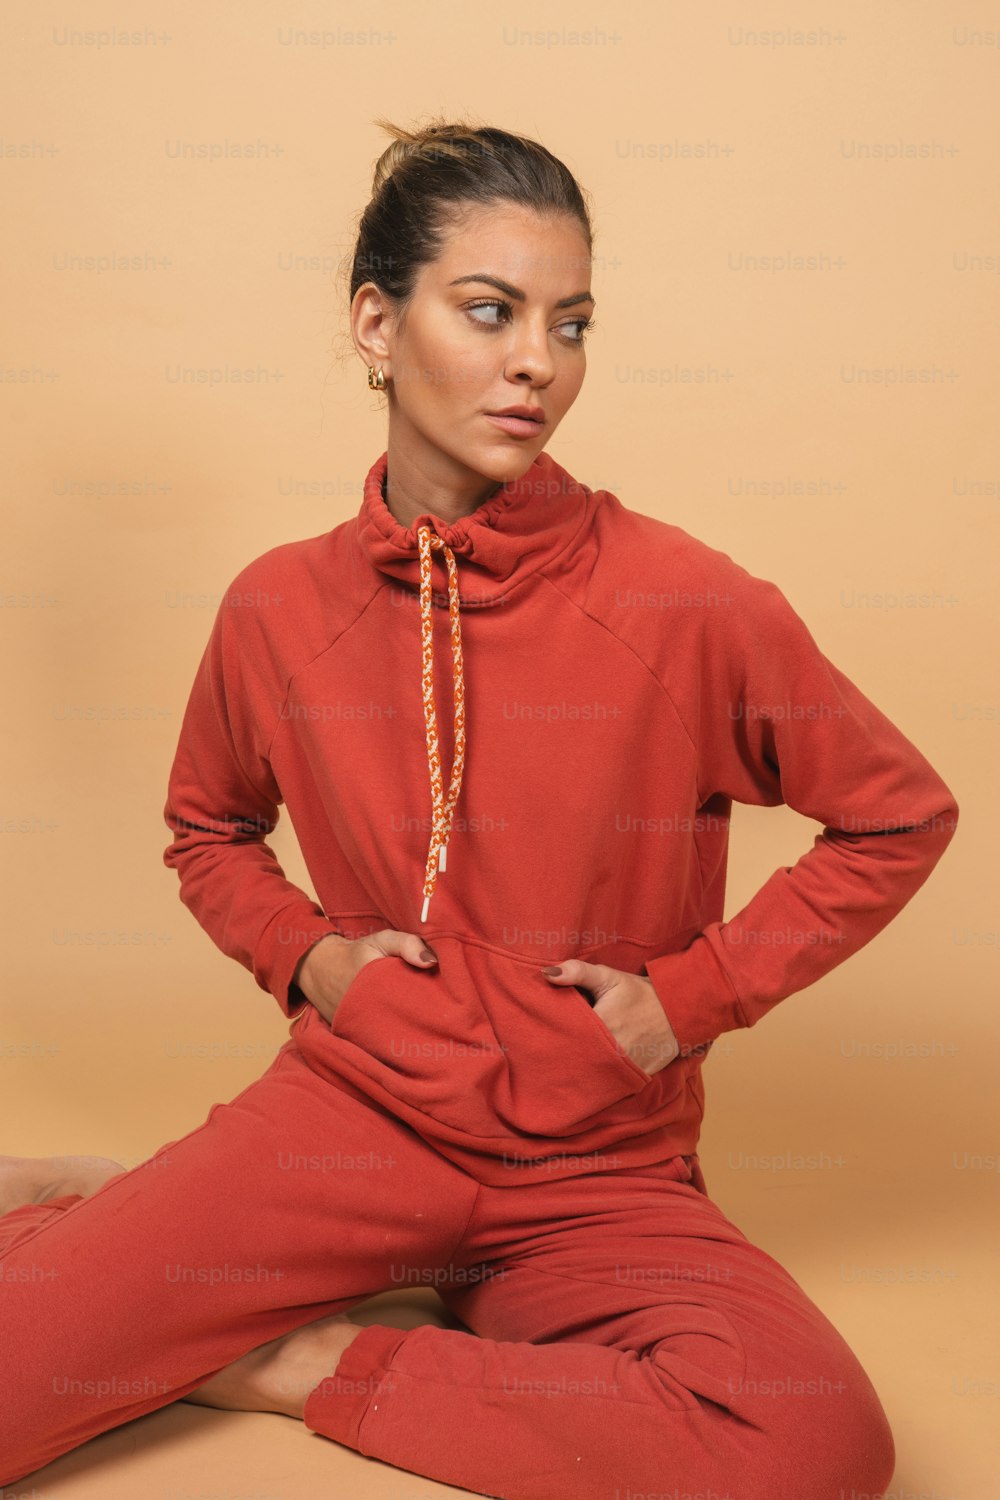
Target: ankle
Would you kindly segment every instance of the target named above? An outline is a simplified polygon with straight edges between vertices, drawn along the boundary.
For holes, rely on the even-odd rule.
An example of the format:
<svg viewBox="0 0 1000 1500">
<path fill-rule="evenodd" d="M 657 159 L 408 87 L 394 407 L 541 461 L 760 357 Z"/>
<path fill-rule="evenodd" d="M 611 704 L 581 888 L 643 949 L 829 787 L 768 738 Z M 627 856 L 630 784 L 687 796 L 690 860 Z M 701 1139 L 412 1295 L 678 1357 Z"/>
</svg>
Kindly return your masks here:
<svg viewBox="0 0 1000 1500">
<path fill-rule="evenodd" d="M 336 1372 L 343 1354 L 362 1330 L 362 1325 L 355 1324 L 344 1314 L 337 1314 L 300 1329 L 276 1348 L 273 1357 L 257 1372 L 264 1385 L 266 1398 L 275 1403 L 271 1408 L 302 1420 L 306 1402 L 310 1394 L 321 1384 L 326 1391 L 336 1391 L 339 1378 Z"/>
<path fill-rule="evenodd" d="M 17 1157 L 0 1155 L 0 1216 L 22 1206 L 45 1204 L 56 1198 L 67 1196 L 89 1197 L 114 1177 L 127 1171 L 123 1165 L 109 1158 L 92 1156 Z"/>
<path fill-rule="evenodd" d="M 53 1198 L 71 1195 L 85 1198 L 91 1196 L 115 1176 L 123 1174 L 127 1169 L 120 1163 L 106 1157 L 81 1155 L 45 1158 L 40 1164 L 46 1169 L 47 1177 L 35 1201 L 39 1203 L 48 1202 Z"/>
<path fill-rule="evenodd" d="M 0 1216 L 18 1208 L 36 1203 L 48 1180 L 43 1159 L 6 1156 L 0 1156 Z"/>
</svg>

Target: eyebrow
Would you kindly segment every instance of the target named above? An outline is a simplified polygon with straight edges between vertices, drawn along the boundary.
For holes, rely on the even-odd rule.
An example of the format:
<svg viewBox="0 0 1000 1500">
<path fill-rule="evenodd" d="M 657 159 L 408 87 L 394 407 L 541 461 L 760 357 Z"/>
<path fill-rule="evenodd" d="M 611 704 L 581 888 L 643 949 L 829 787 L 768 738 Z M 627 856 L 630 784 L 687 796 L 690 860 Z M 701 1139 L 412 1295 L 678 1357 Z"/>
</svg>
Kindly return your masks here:
<svg viewBox="0 0 1000 1500">
<path fill-rule="evenodd" d="M 518 301 L 525 301 L 526 297 L 523 291 L 500 279 L 486 273 L 475 273 L 454 279 L 448 285 L 456 285 L 477 282 L 492 286 Z M 589 291 L 583 291 L 560 300 L 554 305 L 558 308 L 571 307 L 587 300 L 596 306 L 596 301 Z"/>
</svg>

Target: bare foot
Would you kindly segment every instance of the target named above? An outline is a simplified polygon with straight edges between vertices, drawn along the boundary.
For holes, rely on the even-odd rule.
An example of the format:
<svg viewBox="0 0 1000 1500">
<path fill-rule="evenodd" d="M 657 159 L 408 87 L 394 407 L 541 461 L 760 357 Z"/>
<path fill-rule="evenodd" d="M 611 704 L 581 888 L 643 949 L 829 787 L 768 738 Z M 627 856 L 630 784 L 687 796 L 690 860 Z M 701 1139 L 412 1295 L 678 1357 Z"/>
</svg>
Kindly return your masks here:
<svg viewBox="0 0 1000 1500">
<path fill-rule="evenodd" d="M 336 1314 L 315 1321 L 258 1347 L 219 1371 L 180 1400 L 228 1410 L 276 1412 L 301 1419 L 308 1394 L 325 1378 L 332 1376 L 341 1355 L 361 1330 L 346 1314 Z"/>
<path fill-rule="evenodd" d="M 45 1203 L 54 1198 L 72 1194 L 89 1197 L 113 1177 L 127 1170 L 123 1165 L 109 1158 L 93 1156 L 69 1156 L 38 1158 L 0 1156 L 0 1216 L 20 1206 Z"/>
</svg>

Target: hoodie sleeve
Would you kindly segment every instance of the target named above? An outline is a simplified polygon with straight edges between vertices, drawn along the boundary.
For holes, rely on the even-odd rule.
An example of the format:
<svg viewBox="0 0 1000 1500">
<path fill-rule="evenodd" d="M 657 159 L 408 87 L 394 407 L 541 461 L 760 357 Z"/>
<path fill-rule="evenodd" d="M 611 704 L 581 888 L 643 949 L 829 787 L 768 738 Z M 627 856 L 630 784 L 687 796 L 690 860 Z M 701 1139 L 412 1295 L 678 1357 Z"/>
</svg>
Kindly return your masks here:
<svg viewBox="0 0 1000 1500">
<path fill-rule="evenodd" d="M 282 797 L 266 755 L 281 706 L 251 664 L 268 656 L 262 642 L 241 640 L 240 611 L 226 595 L 219 608 L 191 690 L 170 775 L 163 818 L 175 836 L 162 855 L 165 864 L 179 875 L 181 900 L 220 949 L 250 970 L 261 988 L 273 994 L 285 1016 L 295 1015 L 309 1002 L 292 978 L 300 957 L 319 939 L 339 930 L 308 895 L 288 879 L 265 837 L 276 827 Z"/>
<path fill-rule="evenodd" d="M 697 748 L 699 806 L 714 796 L 757 805 L 787 805 L 824 826 L 793 866 L 777 869 L 731 920 L 708 923 L 683 950 L 654 957 L 644 965 L 684 1053 L 715 1039 L 723 1031 L 752 1026 L 784 998 L 816 981 L 866 944 L 889 923 L 927 879 L 955 832 L 959 810 L 954 795 L 919 750 L 820 650 L 808 629 L 776 585 L 731 563 L 725 626 L 707 633 L 688 729 Z"/>
</svg>

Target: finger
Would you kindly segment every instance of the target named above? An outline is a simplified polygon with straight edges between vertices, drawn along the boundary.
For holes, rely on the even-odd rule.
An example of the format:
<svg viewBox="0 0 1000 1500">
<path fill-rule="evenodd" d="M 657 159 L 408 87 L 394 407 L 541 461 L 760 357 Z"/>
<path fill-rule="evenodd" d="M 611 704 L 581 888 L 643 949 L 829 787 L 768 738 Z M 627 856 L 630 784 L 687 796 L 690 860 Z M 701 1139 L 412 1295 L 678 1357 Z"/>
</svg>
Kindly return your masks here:
<svg viewBox="0 0 1000 1500">
<path fill-rule="evenodd" d="M 393 936 L 399 943 L 395 951 L 409 962 L 421 968 L 431 968 L 437 963 L 437 956 L 424 940 L 418 934 L 394 932 Z"/>
<path fill-rule="evenodd" d="M 582 969 L 583 965 L 580 961 L 571 959 L 540 967 L 539 973 L 553 985 L 570 985 L 583 983 L 581 978 L 577 977 L 577 970 Z"/>
<path fill-rule="evenodd" d="M 607 966 L 593 964 L 577 959 L 566 959 L 553 966 L 561 971 L 559 975 L 545 974 L 544 967 L 542 972 L 550 983 L 557 985 L 574 985 L 595 990 L 606 986 L 608 976 L 612 972 Z"/>
<path fill-rule="evenodd" d="M 398 956 L 417 967 L 427 969 L 432 968 L 438 958 L 418 934 L 400 931 L 395 929 L 383 928 L 370 933 L 355 941 L 367 944 L 380 956 Z"/>
</svg>

